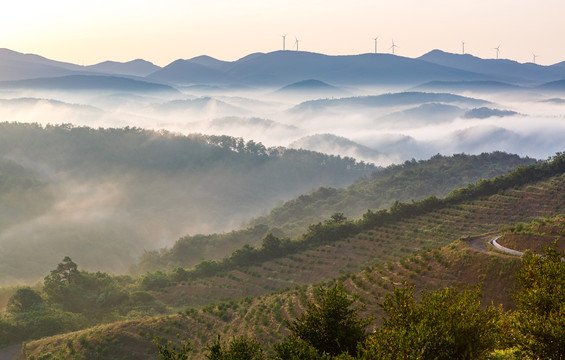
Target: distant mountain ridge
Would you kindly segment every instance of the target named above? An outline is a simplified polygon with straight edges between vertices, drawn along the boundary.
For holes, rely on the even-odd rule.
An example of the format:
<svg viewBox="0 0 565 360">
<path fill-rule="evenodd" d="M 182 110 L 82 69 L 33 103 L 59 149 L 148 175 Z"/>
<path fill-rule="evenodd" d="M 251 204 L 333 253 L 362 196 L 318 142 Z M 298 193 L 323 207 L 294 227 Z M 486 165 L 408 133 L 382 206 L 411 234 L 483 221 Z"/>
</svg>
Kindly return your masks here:
<svg viewBox="0 0 565 360">
<path fill-rule="evenodd" d="M 432 63 L 466 71 L 482 74 L 499 81 L 517 84 L 533 84 L 561 79 L 565 78 L 565 68 L 561 65 L 557 64 L 550 66 L 543 66 L 531 63 L 519 63 L 515 61 L 506 59 L 482 59 L 469 54 L 455 54 L 449 53 L 439 50 L 433 50 L 421 56 L 418 59 Z"/>
<path fill-rule="evenodd" d="M 103 73 L 124 76 L 142 76 L 154 81 L 171 83 L 180 85 L 209 84 L 241 84 L 245 85 L 279 87 L 308 79 L 314 79 L 336 85 L 416 85 L 433 81 L 491 81 L 504 82 L 513 85 L 535 85 L 565 79 L 565 67 L 562 62 L 551 66 L 543 66 L 531 63 L 521 63 L 505 59 L 482 59 L 468 54 L 462 55 L 448 53 L 438 50 L 434 50 L 417 58 L 402 57 L 384 53 L 334 56 L 302 51 L 276 51 L 268 53 L 253 53 L 235 61 L 223 61 L 204 55 L 185 60 L 179 59 L 162 68 L 140 59 L 124 63 L 106 61 L 95 65 L 85 66 L 51 60 L 37 55 L 24 54 L 6 49 L 0 49 L 0 81 L 30 79 L 40 77 L 52 77 L 76 74 L 99 74 Z"/>
</svg>

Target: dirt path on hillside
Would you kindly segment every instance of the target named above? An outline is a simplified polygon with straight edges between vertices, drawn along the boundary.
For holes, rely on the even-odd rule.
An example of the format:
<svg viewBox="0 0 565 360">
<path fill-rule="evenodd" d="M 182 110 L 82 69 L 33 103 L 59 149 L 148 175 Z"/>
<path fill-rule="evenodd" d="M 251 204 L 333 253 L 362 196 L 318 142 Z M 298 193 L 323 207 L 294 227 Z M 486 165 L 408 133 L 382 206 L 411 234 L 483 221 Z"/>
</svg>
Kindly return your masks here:
<svg viewBox="0 0 565 360">
<path fill-rule="evenodd" d="M 21 351 L 21 345 L 17 345 L 9 346 L 9 347 L 2 349 L 0 349 L 0 360 L 14 360 L 18 357 L 17 356 Z"/>
</svg>

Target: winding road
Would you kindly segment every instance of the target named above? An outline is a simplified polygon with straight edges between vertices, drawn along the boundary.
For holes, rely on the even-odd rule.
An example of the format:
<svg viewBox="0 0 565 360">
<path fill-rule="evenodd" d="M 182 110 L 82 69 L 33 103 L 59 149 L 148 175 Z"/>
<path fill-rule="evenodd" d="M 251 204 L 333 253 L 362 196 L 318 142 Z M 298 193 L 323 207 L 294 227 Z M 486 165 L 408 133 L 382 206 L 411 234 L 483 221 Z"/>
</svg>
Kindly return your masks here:
<svg viewBox="0 0 565 360">
<path fill-rule="evenodd" d="M 501 236 L 494 233 L 490 233 L 482 235 L 469 237 L 463 240 L 467 240 L 470 247 L 478 251 L 485 252 L 491 251 L 486 244 L 499 251 L 504 253 L 516 256 L 520 256 L 524 253 L 522 252 L 507 248 L 499 244 L 497 241 Z"/>
</svg>

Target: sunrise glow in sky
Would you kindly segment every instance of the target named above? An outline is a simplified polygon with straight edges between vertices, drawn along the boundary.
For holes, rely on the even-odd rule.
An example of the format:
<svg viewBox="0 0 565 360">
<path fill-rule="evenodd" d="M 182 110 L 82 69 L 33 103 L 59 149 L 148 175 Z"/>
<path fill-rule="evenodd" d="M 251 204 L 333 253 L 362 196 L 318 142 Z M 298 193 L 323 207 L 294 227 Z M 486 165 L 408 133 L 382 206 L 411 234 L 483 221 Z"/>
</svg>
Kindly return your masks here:
<svg viewBox="0 0 565 360">
<path fill-rule="evenodd" d="M 565 60 L 565 49 L 563 45 L 565 4 L 564 0 L 353 0 L 349 1 L 319 0 L 112 0 L 50 0 L 21 0 L 3 2 L 0 14 L 0 47 L 26 53 L 35 53 L 52 59 L 88 65 L 106 60 L 125 61 L 141 58 L 162 66 L 180 58 L 185 59 L 204 54 L 224 60 L 234 60 L 254 52 L 268 52 L 282 49 L 282 35 L 286 35 L 286 49 L 294 49 L 298 37 L 300 50 L 336 55 L 360 54 L 374 51 L 374 37 L 378 37 L 378 52 L 389 52 L 392 40 L 398 45 L 395 54 L 414 58 L 436 48 L 460 54 L 464 40 L 466 52 L 484 58 L 494 58 L 496 54 L 494 47 L 500 46 L 500 57 L 530 63 L 535 52 L 538 64 L 549 65 Z"/>
</svg>

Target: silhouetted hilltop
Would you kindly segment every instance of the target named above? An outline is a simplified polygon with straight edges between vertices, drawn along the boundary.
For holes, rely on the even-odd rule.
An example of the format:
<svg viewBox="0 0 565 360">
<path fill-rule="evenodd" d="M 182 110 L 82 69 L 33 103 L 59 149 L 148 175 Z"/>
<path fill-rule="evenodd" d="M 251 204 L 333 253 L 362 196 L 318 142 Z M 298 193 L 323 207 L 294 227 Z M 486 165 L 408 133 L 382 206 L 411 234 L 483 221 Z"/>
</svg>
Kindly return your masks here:
<svg viewBox="0 0 565 360">
<path fill-rule="evenodd" d="M 484 75 L 491 80 L 509 82 L 516 84 L 534 84 L 554 80 L 565 77 L 565 69 L 558 66 L 543 66 L 530 63 L 519 63 L 515 61 L 506 59 L 484 59 L 473 56 L 469 54 L 455 54 L 444 52 L 440 50 L 434 50 L 418 58 L 427 62 Z"/>
<path fill-rule="evenodd" d="M 84 68 L 92 71 L 109 74 L 130 75 L 143 77 L 148 75 L 162 68 L 152 63 L 142 59 L 136 59 L 136 60 L 125 62 L 106 61 L 93 65 L 87 66 Z"/>
</svg>

